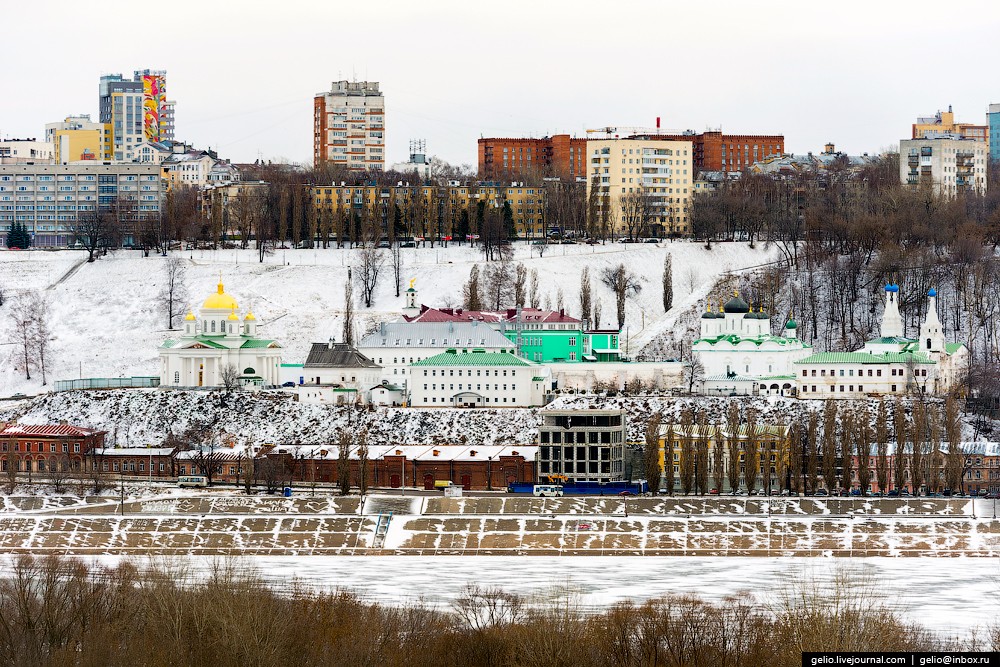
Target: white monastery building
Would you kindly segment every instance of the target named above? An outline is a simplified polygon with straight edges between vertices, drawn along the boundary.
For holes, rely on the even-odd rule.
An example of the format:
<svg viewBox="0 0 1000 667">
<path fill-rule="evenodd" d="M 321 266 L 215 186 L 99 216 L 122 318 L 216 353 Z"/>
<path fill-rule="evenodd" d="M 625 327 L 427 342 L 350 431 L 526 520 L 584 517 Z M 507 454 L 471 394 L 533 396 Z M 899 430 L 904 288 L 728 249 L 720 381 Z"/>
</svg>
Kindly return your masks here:
<svg viewBox="0 0 1000 667">
<path fill-rule="evenodd" d="M 545 405 L 546 388 L 551 386 L 551 373 L 547 367 L 523 359 L 510 352 L 487 352 L 479 348 L 465 353 L 453 348 L 442 353 L 412 364 L 410 368 L 409 404 L 414 407 L 528 407 Z"/>
<path fill-rule="evenodd" d="M 191 310 L 184 319 L 183 333 L 178 339 L 168 339 L 159 347 L 160 367 L 160 387 L 223 387 L 223 371 L 230 367 L 237 370 L 240 384 L 248 388 L 278 385 L 282 348 L 276 341 L 257 337 L 257 321 L 252 312 L 247 311 L 241 318 L 236 300 L 224 291 L 224 286 L 220 279 L 216 292 L 204 301 L 197 317 Z"/>
<path fill-rule="evenodd" d="M 927 315 L 920 328 L 919 339 L 906 338 L 898 305 L 899 285 L 891 284 L 885 287 L 886 301 L 881 324 L 880 337 L 866 342 L 862 349 L 852 352 L 831 352 L 814 354 L 795 363 L 800 398 L 817 398 L 855 399 L 870 395 L 941 394 L 950 391 L 968 364 L 968 347 L 962 342 L 947 343 L 936 310 L 936 289 L 929 290 Z"/>
<path fill-rule="evenodd" d="M 797 323 L 790 319 L 785 327 L 783 336 L 774 336 L 770 330 L 770 316 L 761 309 L 756 312 L 737 293 L 717 312 L 713 312 L 710 305 L 701 318 L 700 336 L 692 345 L 692 351 L 703 367 L 703 392 L 710 394 L 753 394 L 760 393 L 786 395 L 795 395 L 795 362 L 810 355 L 812 348 L 797 338 Z"/>
</svg>

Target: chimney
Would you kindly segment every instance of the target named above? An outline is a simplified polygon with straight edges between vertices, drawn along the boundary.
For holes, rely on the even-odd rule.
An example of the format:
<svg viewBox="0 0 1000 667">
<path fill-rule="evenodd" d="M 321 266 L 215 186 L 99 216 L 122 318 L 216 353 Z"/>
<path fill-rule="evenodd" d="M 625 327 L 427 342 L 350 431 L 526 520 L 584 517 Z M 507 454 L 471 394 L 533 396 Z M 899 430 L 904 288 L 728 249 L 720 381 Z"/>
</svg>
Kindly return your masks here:
<svg viewBox="0 0 1000 667">
<path fill-rule="evenodd" d="M 330 337 L 328 341 L 328 350 L 332 350 L 333 349 L 335 344 L 334 342 L 334 338 Z"/>
<path fill-rule="evenodd" d="M 656 128 L 659 129 L 660 129 L 661 125 L 661 121 L 660 117 L 656 117 Z"/>
<path fill-rule="evenodd" d="M 385 322 L 381 322 L 379 326 L 379 329 L 380 335 L 384 336 L 387 335 L 386 332 L 386 324 Z"/>
</svg>

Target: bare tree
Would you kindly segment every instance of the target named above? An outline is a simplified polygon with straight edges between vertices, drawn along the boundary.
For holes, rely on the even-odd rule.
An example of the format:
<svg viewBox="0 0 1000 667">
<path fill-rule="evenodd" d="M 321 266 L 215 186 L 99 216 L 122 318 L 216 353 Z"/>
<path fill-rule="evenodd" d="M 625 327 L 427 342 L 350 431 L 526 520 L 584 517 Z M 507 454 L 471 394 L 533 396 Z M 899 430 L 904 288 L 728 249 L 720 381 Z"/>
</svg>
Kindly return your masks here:
<svg viewBox="0 0 1000 667">
<path fill-rule="evenodd" d="M 623 194 L 619 199 L 619 206 L 621 213 L 621 221 L 625 227 L 628 237 L 633 240 L 645 229 L 647 229 L 652 217 L 653 205 L 653 198 L 644 186 L 640 186 L 633 191 Z"/>
<path fill-rule="evenodd" d="M 351 483 L 350 456 L 350 435 L 346 430 L 342 430 L 339 434 L 338 441 L 338 456 L 336 469 L 339 488 L 341 495 L 347 495 L 350 491 Z"/>
<path fill-rule="evenodd" d="M 861 496 L 867 496 L 871 481 L 871 468 L 870 464 L 872 436 L 871 415 L 867 404 L 863 404 L 858 410 L 856 417 L 856 447 L 858 482 Z"/>
<path fill-rule="evenodd" d="M 744 479 L 748 493 L 752 493 L 755 491 L 760 472 L 761 459 L 760 452 L 760 442 L 755 410 L 751 408 L 746 411 L 746 418 L 747 430 L 745 443 Z"/>
<path fill-rule="evenodd" d="M 665 430 L 664 445 L 664 462 L 663 466 L 664 486 L 668 494 L 672 495 L 674 490 L 675 481 L 674 462 L 675 436 L 673 423 L 667 425 Z"/>
<path fill-rule="evenodd" d="M 360 495 L 364 496 L 368 488 L 368 466 L 369 456 L 368 433 L 367 428 L 363 428 L 359 433 L 357 439 L 358 448 L 357 452 L 359 461 L 358 484 Z"/>
<path fill-rule="evenodd" d="M 483 309 L 482 298 L 482 290 L 480 284 L 480 272 L 477 264 L 473 264 L 470 270 L 469 278 L 464 287 L 463 292 L 463 301 L 465 309 L 471 311 L 478 311 Z"/>
<path fill-rule="evenodd" d="M 564 295 L 562 287 L 557 288 L 556 306 L 556 310 L 562 312 L 564 309 Z"/>
<path fill-rule="evenodd" d="M 52 462 L 49 471 L 49 478 L 56 493 L 62 494 L 66 489 L 67 484 L 70 480 L 72 475 L 72 470 L 71 463 L 68 456 L 64 455 Z"/>
<path fill-rule="evenodd" d="M 403 253 L 399 239 L 392 239 L 389 252 L 394 282 L 395 296 L 399 298 L 401 289 L 403 262 Z"/>
<path fill-rule="evenodd" d="M 902 491 L 906 480 L 906 449 L 905 445 L 907 437 L 907 425 L 905 417 L 905 411 L 902 403 L 898 398 L 893 405 L 893 428 L 895 443 L 893 462 L 893 468 L 894 486 L 896 490 Z"/>
<path fill-rule="evenodd" d="M 532 269 L 530 275 L 530 284 L 528 300 L 531 308 L 538 309 L 540 306 L 539 285 L 537 269 Z"/>
<path fill-rule="evenodd" d="M 823 479 L 824 487 L 832 494 L 837 485 L 836 475 L 837 437 L 837 401 L 826 401 L 823 418 L 822 453 Z"/>
<path fill-rule="evenodd" d="M 11 318 L 13 322 L 11 342 L 17 346 L 17 363 L 21 366 L 20 370 L 25 373 L 25 380 L 31 380 L 30 371 L 39 363 L 36 356 L 35 331 L 36 321 L 33 306 L 34 298 L 31 293 L 25 292 L 17 297 L 11 309 Z"/>
<path fill-rule="evenodd" d="M 643 467 L 644 475 L 651 489 L 656 488 L 659 484 L 662 472 L 660 461 L 660 428 L 662 421 L 662 415 L 657 411 L 647 421 L 645 433 L 643 456 Z M 666 459 L 666 453 L 664 453 L 664 466 L 668 463 Z"/>
<path fill-rule="evenodd" d="M 593 320 L 592 325 L 594 329 L 600 329 L 601 324 L 602 306 L 601 298 L 597 298 L 594 303 L 593 312 Z"/>
<path fill-rule="evenodd" d="M 222 385 L 224 391 L 228 394 L 241 389 L 240 377 L 241 373 L 237 367 L 231 363 L 227 363 L 222 368 L 220 374 L 220 378 Z"/>
<path fill-rule="evenodd" d="M 352 273 L 352 269 L 348 266 L 347 279 L 344 286 L 345 292 L 344 323 L 343 321 L 342 340 L 348 345 L 353 345 L 355 326 L 353 286 Z"/>
<path fill-rule="evenodd" d="M 961 444 L 961 422 L 959 416 L 957 402 L 954 397 L 950 396 L 945 401 L 944 427 L 945 437 L 948 443 L 944 467 L 947 488 L 956 493 L 961 490 L 965 456 Z"/>
<path fill-rule="evenodd" d="M 726 472 L 730 493 L 734 493 L 739 489 L 740 473 L 740 437 L 739 433 L 740 421 L 740 413 L 739 406 L 736 401 L 729 401 L 726 412 L 726 445 L 728 453 Z"/>
<path fill-rule="evenodd" d="M 515 307 L 522 308 L 526 305 L 527 297 L 527 283 L 528 273 L 526 267 L 521 263 L 515 264 L 515 273 L 513 289 Z"/>
<path fill-rule="evenodd" d="M 118 236 L 115 216 L 103 214 L 97 211 L 83 211 L 78 214 L 74 229 L 74 240 L 81 245 L 88 253 L 88 262 L 94 262 L 98 251 L 106 248 L 113 244 Z"/>
<path fill-rule="evenodd" d="M 513 298 L 514 285 L 510 262 L 505 261 L 488 264 L 484 270 L 483 276 L 486 287 L 485 293 L 488 299 L 488 305 L 494 310 L 499 310 L 507 306 Z"/>
<path fill-rule="evenodd" d="M 875 472 L 876 480 L 880 493 L 884 495 L 888 491 L 889 479 L 888 446 L 889 439 L 887 410 L 884 400 L 879 399 L 875 424 L 876 463 Z"/>
<path fill-rule="evenodd" d="M 588 266 L 584 266 L 581 272 L 580 301 L 582 325 L 585 331 L 591 328 L 593 304 L 590 271 Z"/>
<path fill-rule="evenodd" d="M 618 329 L 620 330 L 624 327 L 626 302 L 629 297 L 639 293 L 643 287 L 638 278 L 625 267 L 624 262 L 616 267 L 608 267 L 603 270 L 601 280 L 614 294 L 616 299 Z"/>
<path fill-rule="evenodd" d="M 673 302 L 672 255 L 667 253 L 664 260 L 664 264 L 662 281 L 663 291 L 663 305 L 665 313 L 672 308 Z"/>
<path fill-rule="evenodd" d="M 819 428 L 819 417 L 816 411 L 811 411 L 809 417 L 808 427 L 806 431 L 806 485 L 809 494 L 815 494 L 818 488 L 819 463 L 818 458 Z"/>
<path fill-rule="evenodd" d="M 41 373 L 43 386 L 47 385 L 47 370 L 50 359 L 50 347 L 53 336 L 50 322 L 51 314 L 48 300 L 39 292 L 34 292 L 32 298 L 33 324 L 33 335 L 34 355 L 38 363 L 38 367 Z"/>
<path fill-rule="evenodd" d="M 681 413 L 680 425 L 681 429 L 680 458 L 680 478 L 682 491 L 686 495 L 690 495 L 695 483 L 695 455 L 694 432 L 694 418 L 690 408 L 685 408 Z"/>
<path fill-rule="evenodd" d="M 183 316 L 186 304 L 189 298 L 185 284 L 186 276 L 186 268 L 183 259 L 175 256 L 167 259 L 164 265 L 163 277 L 164 281 L 163 286 L 159 294 L 159 301 L 168 319 L 168 329 L 173 330 L 174 319 Z"/>
</svg>

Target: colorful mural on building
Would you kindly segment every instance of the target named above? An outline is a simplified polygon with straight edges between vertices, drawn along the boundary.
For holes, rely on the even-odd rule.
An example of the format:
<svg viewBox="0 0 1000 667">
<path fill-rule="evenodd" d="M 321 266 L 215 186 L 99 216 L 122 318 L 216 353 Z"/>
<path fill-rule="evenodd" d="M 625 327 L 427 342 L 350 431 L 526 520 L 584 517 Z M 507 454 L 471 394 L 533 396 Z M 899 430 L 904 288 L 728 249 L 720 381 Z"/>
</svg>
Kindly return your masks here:
<svg viewBox="0 0 1000 667">
<path fill-rule="evenodd" d="M 143 85 L 144 135 L 148 141 L 159 141 L 161 137 L 161 117 L 165 110 L 166 96 L 166 86 L 165 75 L 142 75 Z"/>
</svg>

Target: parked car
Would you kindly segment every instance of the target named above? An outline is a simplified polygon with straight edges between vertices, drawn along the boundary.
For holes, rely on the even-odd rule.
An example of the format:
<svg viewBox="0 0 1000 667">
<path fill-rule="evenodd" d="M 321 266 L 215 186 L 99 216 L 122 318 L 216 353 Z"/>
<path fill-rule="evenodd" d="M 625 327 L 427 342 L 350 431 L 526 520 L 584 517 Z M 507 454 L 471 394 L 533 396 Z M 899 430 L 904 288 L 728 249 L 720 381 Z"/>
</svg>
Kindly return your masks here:
<svg viewBox="0 0 1000 667">
<path fill-rule="evenodd" d="M 828 491 L 824 489 L 818 489 L 815 493 L 814 495 L 818 497 L 827 497 L 830 495 Z"/>
<path fill-rule="evenodd" d="M 719 489 L 717 488 L 713 488 L 709 490 L 709 495 L 719 495 Z"/>
<path fill-rule="evenodd" d="M 652 238 L 648 238 L 643 241 L 644 243 L 649 244 L 658 244 L 658 239 Z"/>
<path fill-rule="evenodd" d="M 388 241 L 384 240 L 378 243 L 377 247 L 381 249 L 385 249 L 390 248 L 390 244 Z"/>
<path fill-rule="evenodd" d="M 632 491 L 628 490 L 624 490 L 618 493 L 619 496 L 631 496 L 635 495 Z"/>
<path fill-rule="evenodd" d="M 295 382 L 290 381 L 282 384 L 281 387 L 295 388 L 296 384 Z"/>
<path fill-rule="evenodd" d="M 576 244 L 576 241 L 572 239 L 563 239 L 560 244 Z"/>
<path fill-rule="evenodd" d="M 405 241 L 401 243 L 400 242 L 400 247 L 403 248 L 414 248 L 416 247 L 416 243 L 412 241 Z"/>
</svg>

